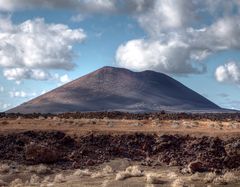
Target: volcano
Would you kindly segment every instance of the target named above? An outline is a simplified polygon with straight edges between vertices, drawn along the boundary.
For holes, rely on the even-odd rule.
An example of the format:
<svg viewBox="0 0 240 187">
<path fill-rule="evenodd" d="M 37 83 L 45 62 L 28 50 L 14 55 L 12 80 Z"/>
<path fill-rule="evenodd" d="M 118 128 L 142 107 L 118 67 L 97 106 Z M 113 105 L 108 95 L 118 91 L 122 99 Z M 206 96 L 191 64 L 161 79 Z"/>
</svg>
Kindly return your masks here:
<svg viewBox="0 0 240 187">
<path fill-rule="evenodd" d="M 135 72 L 122 68 L 104 67 L 93 72 L 55 89 L 32 100 L 7 111 L 9 113 L 52 113 L 75 112 L 108 111 L 141 112 L 155 112 L 163 110 L 172 112 L 201 111 L 216 111 L 221 109 L 220 107 L 199 94 L 188 88 L 179 82 L 164 74 L 152 71 Z"/>
</svg>

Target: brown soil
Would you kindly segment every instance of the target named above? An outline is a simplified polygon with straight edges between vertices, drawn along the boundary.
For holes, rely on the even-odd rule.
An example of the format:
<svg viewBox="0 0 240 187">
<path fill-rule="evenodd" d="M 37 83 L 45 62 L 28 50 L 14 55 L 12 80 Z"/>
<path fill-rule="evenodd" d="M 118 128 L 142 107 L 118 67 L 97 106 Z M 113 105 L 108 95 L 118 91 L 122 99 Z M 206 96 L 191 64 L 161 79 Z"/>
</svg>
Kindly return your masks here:
<svg viewBox="0 0 240 187">
<path fill-rule="evenodd" d="M 113 119 L 105 118 L 101 119 L 93 118 L 89 119 L 68 117 L 68 118 L 53 117 L 49 117 L 45 118 L 41 116 L 36 118 L 26 118 L 22 117 L 12 118 L 5 118 L 7 117 L 0 118 L 0 134 L 6 134 L 19 132 L 32 131 L 60 131 L 72 136 L 82 136 L 90 133 L 99 134 L 109 134 L 113 135 L 138 133 L 151 134 L 175 134 L 201 136 L 207 135 L 212 136 L 226 137 L 239 136 L 240 134 L 240 122 L 233 120 L 218 121 L 214 121 L 206 119 L 194 120 L 186 119 L 172 120 L 148 119 L 140 120 L 132 119 L 134 120 L 126 119 Z"/>
</svg>

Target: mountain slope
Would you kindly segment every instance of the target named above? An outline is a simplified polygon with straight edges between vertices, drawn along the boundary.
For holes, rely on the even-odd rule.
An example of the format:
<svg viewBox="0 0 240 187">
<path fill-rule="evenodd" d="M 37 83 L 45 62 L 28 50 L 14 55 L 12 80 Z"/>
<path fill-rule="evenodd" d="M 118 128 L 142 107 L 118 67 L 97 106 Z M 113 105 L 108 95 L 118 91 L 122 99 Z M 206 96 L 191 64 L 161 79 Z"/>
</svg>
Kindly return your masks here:
<svg viewBox="0 0 240 187">
<path fill-rule="evenodd" d="M 151 71 L 137 72 L 133 72 L 126 69 L 109 67 L 105 67 L 98 70 L 73 81 L 49 92 L 30 101 L 8 111 L 6 112 L 21 113 L 56 113 L 82 111 L 117 111 L 140 112 L 147 112 L 163 110 L 172 111 L 212 110 L 216 110 L 220 109 L 218 106 L 197 93 L 188 88 L 179 82 L 164 74 Z"/>
</svg>

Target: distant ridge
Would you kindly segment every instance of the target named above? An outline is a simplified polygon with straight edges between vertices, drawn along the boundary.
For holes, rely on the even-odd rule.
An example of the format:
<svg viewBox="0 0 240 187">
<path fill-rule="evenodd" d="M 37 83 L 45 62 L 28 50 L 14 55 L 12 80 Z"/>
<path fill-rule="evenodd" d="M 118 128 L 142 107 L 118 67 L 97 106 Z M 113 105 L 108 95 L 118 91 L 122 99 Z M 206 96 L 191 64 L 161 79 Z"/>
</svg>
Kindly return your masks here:
<svg viewBox="0 0 240 187">
<path fill-rule="evenodd" d="M 201 95 L 188 88 L 179 82 L 164 74 L 152 71 L 135 72 L 122 68 L 108 67 L 104 67 L 64 85 L 23 104 L 6 112 L 11 113 L 52 113 L 75 112 L 104 111 L 146 112 L 152 112 L 164 110 L 173 112 L 194 111 L 204 111 L 208 112 L 221 110 L 221 108 Z"/>
</svg>

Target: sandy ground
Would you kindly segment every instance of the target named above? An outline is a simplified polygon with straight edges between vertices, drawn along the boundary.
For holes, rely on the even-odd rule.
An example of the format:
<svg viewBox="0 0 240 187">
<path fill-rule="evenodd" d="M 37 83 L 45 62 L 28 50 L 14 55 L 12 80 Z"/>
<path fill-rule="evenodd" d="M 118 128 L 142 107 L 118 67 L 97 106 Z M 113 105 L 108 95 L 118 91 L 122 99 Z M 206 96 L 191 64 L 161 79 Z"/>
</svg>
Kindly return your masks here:
<svg viewBox="0 0 240 187">
<path fill-rule="evenodd" d="M 82 135 L 90 133 L 109 134 L 135 133 L 136 132 L 162 134 L 160 133 L 177 134 L 184 134 L 203 135 L 220 136 L 225 135 L 227 136 L 240 135 L 240 122 L 233 121 L 225 122 L 214 121 L 206 120 L 177 120 L 179 121 L 171 120 L 167 120 L 163 121 L 157 120 L 123 120 L 101 119 L 65 119 L 56 117 L 44 119 L 40 118 L 38 119 L 24 119 L 20 118 L 16 119 L 12 119 L 0 118 L 0 133 L 22 132 L 31 130 L 36 131 L 40 131 L 55 130 L 62 131 L 68 134 L 75 135 Z"/>
<path fill-rule="evenodd" d="M 184 173 L 184 171 L 177 167 L 162 166 L 154 167 L 140 166 L 138 162 L 131 162 L 125 159 L 116 159 L 98 166 L 83 170 L 78 169 L 74 170 L 60 170 L 52 168 L 48 168 L 48 166 L 42 165 L 37 165 L 29 166 L 9 164 L 2 164 L 1 167 L 0 185 L 4 186 L 4 184 L 13 187 L 32 186 L 51 187 L 49 186 L 64 187 L 169 187 L 204 187 L 202 186 L 210 187 L 221 186 L 232 187 L 240 185 L 239 172 L 228 172 L 221 175 L 217 175 L 214 173 L 198 173 L 192 174 Z"/>
</svg>

